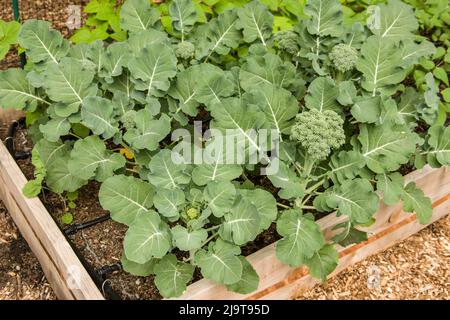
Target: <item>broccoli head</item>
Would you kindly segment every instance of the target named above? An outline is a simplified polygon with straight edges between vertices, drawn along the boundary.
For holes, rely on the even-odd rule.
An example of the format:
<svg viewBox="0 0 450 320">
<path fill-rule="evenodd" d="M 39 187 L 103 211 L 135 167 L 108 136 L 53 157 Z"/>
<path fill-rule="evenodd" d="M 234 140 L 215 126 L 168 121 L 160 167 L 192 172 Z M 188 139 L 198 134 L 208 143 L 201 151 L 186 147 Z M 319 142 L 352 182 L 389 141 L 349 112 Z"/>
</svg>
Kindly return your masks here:
<svg viewBox="0 0 450 320">
<path fill-rule="evenodd" d="M 183 42 L 178 43 L 177 47 L 176 45 L 175 53 L 177 57 L 181 59 L 188 60 L 194 57 L 195 51 L 195 47 L 192 43 L 187 41 L 183 41 Z"/>
<path fill-rule="evenodd" d="M 137 113 L 135 110 L 130 110 L 128 111 L 122 115 L 121 119 L 121 123 L 122 121 L 124 127 L 128 129 L 134 127 L 135 122 L 135 118 Z"/>
<path fill-rule="evenodd" d="M 291 31 L 285 31 L 277 34 L 277 40 L 279 49 L 288 53 L 292 55 L 296 55 L 299 50 L 298 43 L 297 44 L 298 36 L 298 35 Z"/>
<path fill-rule="evenodd" d="M 353 69 L 357 63 L 358 57 L 358 53 L 356 49 L 346 44 L 339 44 L 334 46 L 329 56 L 334 65 L 337 70 L 344 73 L 345 72 Z"/>
<path fill-rule="evenodd" d="M 337 149 L 345 143 L 345 134 L 343 128 L 343 119 L 335 112 L 331 110 L 320 111 L 316 109 L 311 109 L 311 110 L 300 113 L 296 116 L 295 123 L 291 130 L 291 139 L 299 141 L 302 146 L 310 157 L 315 160 L 322 160 L 328 157 L 332 149 Z"/>
</svg>

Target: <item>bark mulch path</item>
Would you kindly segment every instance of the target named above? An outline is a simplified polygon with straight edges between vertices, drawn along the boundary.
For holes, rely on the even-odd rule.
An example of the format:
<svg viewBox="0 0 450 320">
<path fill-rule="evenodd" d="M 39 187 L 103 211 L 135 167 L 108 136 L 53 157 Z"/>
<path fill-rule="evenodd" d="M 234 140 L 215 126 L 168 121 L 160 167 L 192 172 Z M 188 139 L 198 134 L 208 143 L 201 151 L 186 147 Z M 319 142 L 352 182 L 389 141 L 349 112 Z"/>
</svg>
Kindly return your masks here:
<svg viewBox="0 0 450 320">
<path fill-rule="evenodd" d="M 450 299 L 450 216 L 447 216 L 395 246 L 379 254 L 373 256 L 347 269 L 327 282 L 299 296 L 298 299 L 363 299 L 367 300 L 384 299 Z"/>
</svg>

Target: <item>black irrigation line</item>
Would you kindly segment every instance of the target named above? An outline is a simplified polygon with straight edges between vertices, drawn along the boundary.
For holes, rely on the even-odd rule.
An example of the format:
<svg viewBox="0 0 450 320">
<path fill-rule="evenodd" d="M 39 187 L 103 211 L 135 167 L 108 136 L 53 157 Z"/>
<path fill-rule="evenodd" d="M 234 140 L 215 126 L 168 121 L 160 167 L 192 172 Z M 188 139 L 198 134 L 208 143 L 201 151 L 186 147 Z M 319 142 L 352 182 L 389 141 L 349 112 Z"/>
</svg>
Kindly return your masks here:
<svg viewBox="0 0 450 320">
<path fill-rule="evenodd" d="M 112 272 L 122 270 L 122 267 L 120 263 L 104 266 L 97 270 L 95 270 L 89 262 L 85 258 L 78 248 L 68 236 L 76 233 L 76 232 L 86 228 L 91 227 L 107 220 L 111 219 L 110 213 L 86 222 L 75 224 L 61 230 L 65 238 L 87 272 L 107 300 L 122 300 L 120 296 L 112 287 L 107 279 L 107 278 Z M 25 125 L 25 118 L 20 119 L 12 122 L 8 129 L 5 141 L 6 146 L 12 157 L 16 160 L 29 158 L 32 154 L 29 152 L 16 152 L 13 138 L 18 127 Z"/>
</svg>

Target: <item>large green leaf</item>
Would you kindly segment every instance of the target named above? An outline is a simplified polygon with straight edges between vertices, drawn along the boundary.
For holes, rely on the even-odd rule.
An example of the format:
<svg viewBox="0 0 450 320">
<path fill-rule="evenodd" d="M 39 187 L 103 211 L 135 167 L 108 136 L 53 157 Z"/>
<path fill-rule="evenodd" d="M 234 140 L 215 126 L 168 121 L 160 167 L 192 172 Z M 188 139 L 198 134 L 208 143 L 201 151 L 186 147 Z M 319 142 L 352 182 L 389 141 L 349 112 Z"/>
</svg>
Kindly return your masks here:
<svg viewBox="0 0 450 320">
<path fill-rule="evenodd" d="M 206 56 L 205 61 L 214 53 L 225 55 L 229 53 L 231 49 L 235 49 L 239 46 L 239 42 L 242 36 L 238 29 L 236 27 L 238 17 L 235 11 L 229 10 L 222 13 L 216 18 L 209 21 L 207 25 L 206 40 L 205 38 L 201 39 L 200 45 L 201 49 L 197 51 L 196 56 L 197 60 Z"/>
<path fill-rule="evenodd" d="M 237 164 L 227 164 L 226 154 L 223 149 L 224 147 L 220 140 L 215 140 L 208 144 L 203 153 L 203 163 L 195 166 L 195 167 L 192 173 L 192 179 L 195 184 L 201 186 L 213 181 L 220 182 L 225 181 L 230 181 L 242 175 L 242 167 Z"/>
<path fill-rule="evenodd" d="M 177 260 L 177 257 L 173 254 L 168 254 L 157 263 L 154 268 L 155 276 L 155 283 L 159 291 L 163 297 L 179 297 L 186 289 L 187 285 L 192 279 L 194 271 L 194 266 L 188 263 L 184 263 Z"/>
<path fill-rule="evenodd" d="M 230 241 L 238 245 L 243 245 L 248 242 L 254 240 L 260 230 L 260 219 L 257 208 L 249 201 L 244 198 L 236 200 L 238 201 L 229 212 L 224 215 L 225 220 L 219 230 L 219 233 L 223 239 Z"/>
<path fill-rule="evenodd" d="M 272 34 L 273 15 L 269 11 L 266 6 L 262 5 L 259 1 L 253 1 L 242 8 L 238 9 L 237 13 L 239 17 L 236 27 L 239 29 L 243 29 L 244 40 L 249 43 L 253 42 L 256 40 L 260 41 L 265 46 L 268 39 Z"/>
<path fill-rule="evenodd" d="M 331 36 L 335 37 L 340 35 L 342 32 L 342 8 L 340 3 L 336 0 L 309 0 L 304 10 L 305 14 L 306 14 L 312 17 L 307 23 L 307 28 L 309 33 L 320 37 L 327 36 Z"/>
<path fill-rule="evenodd" d="M 97 136 L 89 136 L 85 138 L 78 140 L 74 145 L 68 165 L 69 170 L 73 176 L 86 180 L 92 179 L 95 175 L 96 180 L 101 182 L 114 175 L 114 171 L 119 169 L 125 166 L 126 160 L 123 156 L 117 153 L 113 153 L 107 149 L 103 141 Z"/>
<path fill-rule="evenodd" d="M 18 40 L 21 47 L 26 49 L 28 58 L 34 63 L 45 63 L 47 62 L 58 63 L 62 57 L 66 56 L 69 48 L 68 43 L 58 31 L 51 29 L 51 24 L 47 21 L 41 21 L 32 19 L 24 22 L 21 28 Z"/>
<path fill-rule="evenodd" d="M 120 15 L 121 19 L 120 22 L 120 26 L 125 30 L 132 32 L 138 32 L 142 30 L 146 30 L 153 27 L 158 27 L 160 23 L 160 15 L 157 9 L 152 7 L 148 1 L 136 0 L 126 0 L 121 9 Z"/>
<path fill-rule="evenodd" d="M 124 140 L 130 144 L 134 148 L 139 150 L 144 149 L 151 151 L 155 150 L 159 148 L 159 142 L 165 138 L 169 134 L 171 129 L 170 120 L 168 116 L 164 114 L 158 119 L 154 119 L 151 112 L 147 109 L 143 109 L 136 113 L 135 120 L 136 128 L 132 128 L 127 131 L 124 136 Z"/>
<path fill-rule="evenodd" d="M 413 9 L 408 5 L 399 0 L 389 0 L 387 4 L 379 4 L 379 13 L 378 20 L 370 27 L 373 33 L 380 36 L 385 39 L 391 39 L 397 41 L 404 40 L 413 37 L 413 33 L 418 27 L 418 23 L 414 15 Z M 381 23 L 378 26 L 376 22 Z"/>
<path fill-rule="evenodd" d="M 52 163 L 47 167 L 46 183 L 50 190 L 56 193 L 60 194 L 66 191 L 69 192 L 74 192 L 87 183 L 87 181 L 74 176 L 70 172 L 68 168 L 68 163 L 70 159 L 68 153 L 57 152 L 58 155 L 52 156 Z"/>
<path fill-rule="evenodd" d="M 437 125 L 429 128 L 429 136 L 428 143 L 430 147 L 430 150 L 426 151 L 427 159 L 431 166 L 435 167 L 439 167 L 443 165 L 450 165 L 450 127 L 444 127 Z"/>
<path fill-rule="evenodd" d="M 393 205 L 397 203 L 400 199 L 403 192 L 404 182 L 404 177 L 398 172 L 389 174 L 385 174 L 387 173 L 376 175 L 377 185 L 377 189 L 383 192 L 383 201 L 388 205 Z"/>
<path fill-rule="evenodd" d="M 250 56 L 242 66 L 239 75 L 240 84 L 245 91 L 249 91 L 260 88 L 262 84 L 269 84 L 295 92 L 299 91 L 303 91 L 304 83 L 303 81 L 299 76 L 294 65 L 288 62 L 283 62 L 280 57 L 271 53 L 268 53 L 263 56 L 258 56 L 254 55 Z"/>
<path fill-rule="evenodd" d="M 34 105 L 37 103 L 49 104 L 48 102 L 39 96 L 26 78 L 27 72 L 21 69 L 12 68 L 1 72 L 0 73 L 0 107 L 7 108 L 13 108 L 19 110 L 24 108 L 29 105 Z"/>
<path fill-rule="evenodd" d="M 406 74 L 404 69 L 401 68 L 402 62 L 401 52 L 398 49 L 393 41 L 388 39 L 382 38 L 378 36 L 370 36 L 361 48 L 361 55 L 357 63 L 356 68 L 364 74 L 364 80 L 361 85 L 366 90 L 370 92 L 374 95 L 379 91 L 383 91 L 386 87 L 400 83 L 404 79 Z"/>
<path fill-rule="evenodd" d="M 107 179 L 101 186 L 99 192 L 99 201 L 103 208 L 110 211 L 112 219 L 119 222 L 127 225 L 131 225 L 139 213 L 146 214 L 151 210 L 149 210 L 153 204 L 153 198 L 155 191 L 152 185 L 139 179 L 129 176 L 121 175 L 117 175 Z"/>
<path fill-rule="evenodd" d="M 319 111 L 330 110 L 340 112 L 342 107 L 339 104 L 336 99 L 339 97 L 339 89 L 331 78 L 319 77 L 309 84 L 308 90 L 308 94 L 305 98 L 305 104 L 308 109 L 318 109 Z"/>
<path fill-rule="evenodd" d="M 181 33 L 181 38 L 184 42 L 185 35 L 190 32 L 197 19 L 197 13 L 194 2 L 190 0 L 174 0 L 169 7 L 169 12 L 173 28 Z"/>
<path fill-rule="evenodd" d="M 389 124 L 385 124 L 377 126 L 364 124 L 360 126 L 360 132 L 358 139 L 361 144 L 361 152 L 366 162 L 367 167 L 375 173 L 383 173 L 386 171 L 395 171 L 403 164 L 407 163 L 416 149 L 416 144 L 420 143 L 420 139 L 417 134 L 411 132 L 406 128 L 402 126 L 394 126 Z"/>
<path fill-rule="evenodd" d="M 187 251 L 200 249 L 204 241 L 208 238 L 208 232 L 204 229 L 195 230 L 191 232 L 184 227 L 180 225 L 176 225 L 175 227 L 171 229 L 172 237 L 175 246 L 179 248 L 180 250 Z"/>
<path fill-rule="evenodd" d="M 283 161 L 279 161 L 278 168 L 275 173 L 267 175 L 269 179 L 274 186 L 281 189 L 278 194 L 281 198 L 285 199 L 289 199 L 303 196 L 306 187 L 304 181 L 298 177 L 297 173 L 293 170 Z M 272 162 L 269 167 L 276 164 Z"/>
<path fill-rule="evenodd" d="M 239 257 L 243 266 L 241 280 L 231 285 L 227 285 L 227 289 L 241 294 L 248 294 L 255 291 L 258 287 L 259 283 L 259 277 L 252 265 L 248 261 L 245 257 Z"/>
<path fill-rule="evenodd" d="M 101 63 L 98 68 L 99 72 L 99 76 L 104 78 L 108 82 L 113 82 L 113 77 L 121 76 L 123 69 L 127 64 L 127 58 L 131 54 L 131 50 L 126 42 L 118 42 L 112 44 L 107 47 L 106 51 L 102 51 L 100 59 Z"/>
<path fill-rule="evenodd" d="M 147 212 L 138 214 L 127 230 L 124 241 L 124 251 L 127 258 L 128 259 L 134 262 L 142 264 L 147 262 L 153 258 L 163 258 L 171 248 L 171 240 L 168 226 L 163 222 L 155 211 L 150 210 Z"/>
<path fill-rule="evenodd" d="M 173 98 L 178 100 L 178 109 L 189 115 L 194 116 L 197 114 L 197 108 L 200 104 L 197 102 L 196 95 L 198 94 L 197 77 L 197 73 L 195 72 L 195 68 L 191 67 L 183 71 L 178 73 L 176 78 L 176 82 L 169 88 L 168 94 Z"/>
<path fill-rule="evenodd" d="M 299 210 L 294 209 L 283 212 L 277 222 L 277 231 L 283 238 L 276 243 L 276 255 L 281 261 L 291 266 L 298 266 L 304 263 L 305 259 L 311 258 L 324 244 L 325 240 L 319 225 L 318 225 L 307 217 L 303 216 Z"/>
<path fill-rule="evenodd" d="M 265 115 L 267 127 L 276 131 L 279 137 L 280 141 L 282 141 L 282 134 L 289 134 L 293 121 L 293 119 L 299 110 L 299 104 L 295 97 L 288 91 L 281 88 L 278 88 L 272 85 L 264 85 L 259 88 L 252 91 L 252 94 L 254 101 Z"/>
<path fill-rule="evenodd" d="M 152 159 L 149 164 L 150 173 L 149 173 L 148 177 L 151 184 L 158 188 L 175 189 L 181 185 L 189 183 L 190 177 L 186 173 L 186 165 L 182 163 L 176 163 L 177 161 L 181 161 L 183 160 L 178 158 L 176 153 L 172 153 L 170 150 L 164 149 L 156 154 Z M 173 161 L 175 158 L 175 162 Z"/>
<path fill-rule="evenodd" d="M 240 248 L 224 241 L 219 238 L 215 243 L 210 245 L 207 251 L 202 249 L 197 252 L 195 256 L 195 263 L 201 268 L 201 272 L 204 277 L 213 280 L 218 283 L 227 285 L 236 283 L 241 280 L 242 276 L 243 268 L 242 262 L 238 256 L 240 253 Z"/>
<path fill-rule="evenodd" d="M 314 277 L 320 279 L 324 281 L 331 272 L 337 267 L 339 260 L 339 254 L 335 248 L 330 244 L 325 245 L 310 258 L 306 259 L 305 262 L 309 269 L 309 273 Z"/>
<path fill-rule="evenodd" d="M 402 194 L 401 198 L 403 202 L 403 209 L 407 212 L 412 212 L 416 213 L 418 219 L 421 224 L 425 224 L 429 223 L 433 213 L 432 203 L 430 198 L 428 198 L 420 188 L 418 188 L 414 182 L 411 182 L 406 185 Z"/>
<path fill-rule="evenodd" d="M 221 217 L 232 210 L 235 201 L 236 195 L 236 191 L 235 187 L 231 182 L 225 181 L 220 182 L 212 181 L 207 184 L 207 185 L 203 193 L 204 200 L 208 203 L 208 206 L 216 217 Z"/>
<path fill-rule="evenodd" d="M 141 264 L 131 261 L 123 254 L 121 258 L 121 262 L 123 270 L 127 272 L 132 274 L 132 275 L 145 277 L 150 275 L 154 273 L 154 267 L 158 260 L 156 259 L 152 259 L 147 262 L 143 264 Z"/>
<path fill-rule="evenodd" d="M 154 205 L 160 214 L 166 217 L 171 218 L 178 217 L 180 208 L 185 202 L 185 196 L 183 191 L 178 189 L 171 190 L 167 189 L 158 189 L 156 194 L 153 199 Z"/>
<path fill-rule="evenodd" d="M 49 120 L 47 123 L 39 125 L 39 129 L 42 133 L 45 139 L 52 142 L 56 142 L 61 138 L 59 137 L 64 136 L 68 134 L 71 128 L 71 126 L 67 118 L 56 118 Z"/>
<path fill-rule="evenodd" d="M 258 214 L 260 218 L 260 222 L 259 227 L 260 231 L 268 229 L 272 223 L 276 220 L 278 212 L 277 207 L 276 200 L 273 195 L 269 192 L 265 190 L 261 189 L 255 189 L 251 190 L 241 189 L 239 192 L 243 198 L 249 201 L 256 207 Z"/>
<path fill-rule="evenodd" d="M 223 98 L 231 96 L 235 92 L 234 84 L 224 71 L 217 67 L 210 64 L 200 64 L 194 68 L 196 80 L 195 98 L 198 102 L 202 103 L 209 107 L 215 103 L 219 103 L 223 101 Z"/>
<path fill-rule="evenodd" d="M 91 129 L 94 134 L 103 136 L 103 138 L 108 139 L 114 136 L 119 130 L 117 122 L 113 119 L 114 107 L 112 101 L 101 97 L 88 97 L 83 100 L 83 104 L 81 110 L 81 114 L 82 124 Z"/>
<path fill-rule="evenodd" d="M 401 47 L 402 55 L 403 67 L 408 68 L 413 65 L 418 64 L 420 58 L 433 55 L 436 51 L 435 47 L 430 41 L 424 40 L 419 44 L 415 43 L 412 39 L 402 39 Z"/>
<path fill-rule="evenodd" d="M 374 191 L 370 181 L 359 178 L 348 180 L 339 185 L 334 186 L 328 189 L 323 193 L 314 199 L 314 206 L 319 211 L 331 211 L 336 208 L 338 215 L 344 214 L 350 217 L 350 220 L 356 224 L 364 224 L 369 222 L 378 208 L 379 202 L 378 196 Z"/>
<path fill-rule="evenodd" d="M 251 149 L 256 152 L 264 151 L 266 150 L 261 150 L 257 140 L 257 136 L 254 135 L 249 131 L 261 128 L 265 120 L 264 114 L 260 111 L 258 107 L 250 105 L 245 105 L 241 99 L 235 98 L 226 98 L 228 99 L 223 99 L 221 103 L 217 103 L 211 106 L 211 113 L 213 120 L 211 123 L 211 128 L 219 129 L 224 132 L 228 129 L 234 129 L 233 135 L 236 137 L 237 145 L 243 145 Z M 229 149 L 227 152 L 231 152 Z"/>
<path fill-rule="evenodd" d="M 330 169 L 327 174 L 332 180 L 336 184 L 342 183 L 347 180 L 353 179 L 361 173 L 361 169 L 366 165 L 364 159 L 360 153 L 355 151 L 341 151 L 341 152 L 333 154 L 329 163 L 331 171 Z"/>
<path fill-rule="evenodd" d="M 160 91 L 164 92 L 168 90 L 170 85 L 170 78 L 173 78 L 176 74 L 176 68 L 177 60 L 173 51 L 169 46 L 161 43 L 157 43 L 150 46 L 144 47 L 137 56 L 133 58 L 129 61 L 128 66 L 131 72 L 133 81 L 137 90 L 147 92 L 147 97 L 154 95 L 158 95 Z"/>
<path fill-rule="evenodd" d="M 91 96 L 95 96 L 97 92 L 97 85 L 93 83 L 94 73 L 91 69 L 87 69 L 81 65 L 79 61 L 73 58 L 63 58 L 59 64 L 51 64 L 46 67 L 44 74 L 44 86 L 49 97 L 52 100 L 60 103 L 55 106 L 55 113 L 61 117 L 66 117 L 79 111 L 79 108 L 85 97 Z"/>
</svg>

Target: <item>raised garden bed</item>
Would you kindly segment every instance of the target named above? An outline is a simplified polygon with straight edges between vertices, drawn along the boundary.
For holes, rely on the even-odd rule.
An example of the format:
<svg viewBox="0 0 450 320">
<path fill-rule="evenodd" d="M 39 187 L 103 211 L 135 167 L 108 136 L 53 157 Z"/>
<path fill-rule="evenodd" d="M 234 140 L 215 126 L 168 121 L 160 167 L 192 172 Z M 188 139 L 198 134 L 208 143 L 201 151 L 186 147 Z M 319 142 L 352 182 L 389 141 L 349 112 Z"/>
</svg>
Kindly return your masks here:
<svg viewBox="0 0 450 320">
<path fill-rule="evenodd" d="M 61 299 L 103 299 L 103 295 L 89 275 L 51 216 L 38 198 L 29 199 L 23 196 L 22 189 L 27 180 L 4 145 L 0 143 L 0 196 L 21 232 L 42 265 L 43 269 L 57 296 Z M 247 295 L 243 295 L 227 291 L 225 287 L 208 280 L 200 280 L 189 286 L 182 299 L 286 299 L 294 297 L 298 293 L 315 285 L 318 281 L 309 275 L 306 268 L 291 268 L 281 263 L 275 256 L 275 244 L 272 244 L 252 254 L 248 258 L 261 278 L 257 291 Z M 427 226 L 419 223 L 414 215 L 403 212 L 401 204 L 388 206 L 382 204 L 376 215 L 377 222 L 369 228 L 365 229 L 369 234 L 368 240 L 346 248 L 337 247 L 340 254 L 339 264 L 330 277 L 370 255 L 386 249 Z M 435 169 L 427 167 L 408 174 L 405 178 L 406 182 L 414 181 L 433 202 L 433 215 L 431 223 L 450 213 L 450 169 L 446 167 Z M 337 217 L 333 213 L 317 221 L 328 239 L 334 234 L 333 227 L 345 220 L 345 216 Z"/>
<path fill-rule="evenodd" d="M 381 25 L 346 25 L 338 0 L 327 0 L 327 10 L 322 10 L 322 0 L 309 0 L 304 10 L 310 18 L 300 20 L 293 30 L 278 32 L 271 11 L 257 0 L 212 17 L 207 22 L 198 20 L 198 10 L 190 0 L 173 0 L 168 9 L 170 26 L 157 8 L 139 0 L 127 0 L 120 9 L 121 37 L 112 41 L 72 44 L 42 20 L 25 21 L 16 36 L 29 62 L 24 70 L 12 68 L 0 73 L 0 104 L 26 111 L 27 131 L 20 132 L 22 152 L 13 152 L 12 133 L 6 145 L 18 165 L 6 154 L 1 176 L 6 202 L 42 263 L 59 296 L 68 299 L 119 298 L 114 290 L 121 291 L 122 298 L 141 299 L 180 297 L 187 299 L 236 298 L 289 298 L 316 282 L 312 277 L 323 280 L 345 267 L 416 232 L 448 211 L 449 147 L 450 132 L 433 72 L 425 74 L 425 85 L 413 87 L 407 74 L 424 58 L 431 57 L 437 50 L 431 42 L 417 38 L 417 25 L 412 8 L 397 0 L 380 5 Z M 90 229 L 72 236 L 72 231 L 96 224 Z"/>
</svg>

